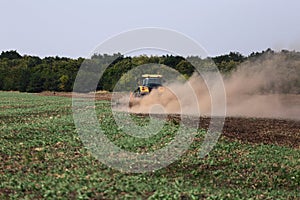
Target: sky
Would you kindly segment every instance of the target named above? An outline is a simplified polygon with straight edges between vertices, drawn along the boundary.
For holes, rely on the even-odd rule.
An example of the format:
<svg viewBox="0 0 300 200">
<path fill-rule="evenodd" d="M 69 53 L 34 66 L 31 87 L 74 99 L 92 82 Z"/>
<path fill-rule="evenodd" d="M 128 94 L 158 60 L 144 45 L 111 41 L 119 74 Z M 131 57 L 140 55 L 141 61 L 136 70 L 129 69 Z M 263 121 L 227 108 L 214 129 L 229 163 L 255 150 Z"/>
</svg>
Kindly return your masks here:
<svg viewBox="0 0 300 200">
<path fill-rule="evenodd" d="M 270 48 L 277 50 L 286 49 L 300 51 L 300 0 L 294 0 L 185 0 L 153 0 L 149 1 L 135 0 L 46 0 L 0 0 L 0 15 L 1 19 L 0 40 L 0 51 L 16 50 L 21 54 L 43 56 L 86 57 L 100 44 L 109 38 L 122 32 L 145 27 L 155 27 L 175 30 L 191 38 L 203 46 L 210 56 L 221 55 L 233 51 L 248 55 L 252 52 L 260 51 Z"/>
</svg>

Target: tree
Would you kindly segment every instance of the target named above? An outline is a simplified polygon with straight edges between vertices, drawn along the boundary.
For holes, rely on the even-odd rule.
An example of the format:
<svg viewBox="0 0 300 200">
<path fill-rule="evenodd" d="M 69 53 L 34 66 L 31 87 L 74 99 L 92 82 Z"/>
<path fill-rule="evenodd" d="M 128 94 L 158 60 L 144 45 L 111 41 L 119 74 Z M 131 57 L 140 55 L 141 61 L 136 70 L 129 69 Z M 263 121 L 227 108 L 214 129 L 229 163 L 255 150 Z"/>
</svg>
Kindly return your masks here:
<svg viewBox="0 0 300 200">
<path fill-rule="evenodd" d="M 194 67 L 189 62 L 185 60 L 181 60 L 176 66 L 175 69 L 179 71 L 181 74 L 185 75 L 190 76 L 192 75 L 194 71 Z"/>
<path fill-rule="evenodd" d="M 22 57 L 16 50 L 12 50 L 10 51 L 6 51 L 4 52 L 3 50 L 0 56 L 0 59 L 6 58 L 10 60 L 15 59 L 21 59 Z"/>
<path fill-rule="evenodd" d="M 41 74 L 37 72 L 36 72 L 32 74 L 27 88 L 26 91 L 31 93 L 35 93 L 42 92 L 44 90 L 43 85 L 44 80 L 42 78 Z"/>
<path fill-rule="evenodd" d="M 29 70 L 25 67 L 21 68 L 20 68 L 19 72 L 19 76 L 17 80 L 16 79 L 17 90 L 21 92 L 26 92 L 28 85 L 30 81 L 30 77 L 31 75 Z"/>
<path fill-rule="evenodd" d="M 180 56 L 166 55 L 149 57 L 145 55 L 130 57 L 125 57 L 119 53 L 111 55 L 105 54 L 94 55 L 91 59 L 86 59 L 80 58 L 76 59 L 54 56 L 56 57 L 47 57 L 42 59 L 36 56 L 22 56 L 15 50 L 0 53 L 0 90 L 14 90 L 32 92 L 40 92 L 44 90 L 57 91 L 72 91 L 76 76 L 81 84 L 76 86 L 77 91 L 86 92 L 97 90 L 107 90 L 112 91 L 118 81 L 127 90 L 134 86 L 143 73 L 155 73 L 164 74 L 164 77 L 171 78 L 173 72 L 166 70 L 163 66 L 165 65 L 180 73 L 186 78 L 190 77 L 194 73 L 195 69 L 205 72 L 215 71 L 217 66 L 220 72 L 224 75 L 230 75 L 242 62 L 253 63 L 247 67 L 255 66 L 261 63 L 265 60 L 271 59 L 275 56 L 280 58 L 283 64 L 277 63 L 280 73 L 275 70 L 269 72 L 269 74 L 275 74 L 283 80 L 281 77 L 285 77 L 283 82 L 275 82 L 270 83 L 266 90 L 270 88 L 276 88 L 272 91 L 277 91 L 287 93 L 299 93 L 300 76 L 299 72 L 300 52 L 283 50 L 280 52 L 275 52 L 270 49 L 260 52 L 252 53 L 247 57 L 237 52 L 231 52 L 227 54 L 219 56 L 203 58 L 196 56 L 189 56 L 186 59 Z M 104 67 L 107 67 L 99 81 L 100 73 Z M 78 71 L 81 66 L 82 72 L 78 76 Z M 139 65 L 144 65 L 143 69 L 139 70 Z M 267 65 L 258 65 L 262 68 Z M 285 72 L 289 72 L 287 76 Z"/>
<path fill-rule="evenodd" d="M 59 79 L 59 88 L 61 91 L 65 91 L 67 87 L 67 82 L 68 84 L 69 79 L 68 75 L 62 75 Z"/>
</svg>

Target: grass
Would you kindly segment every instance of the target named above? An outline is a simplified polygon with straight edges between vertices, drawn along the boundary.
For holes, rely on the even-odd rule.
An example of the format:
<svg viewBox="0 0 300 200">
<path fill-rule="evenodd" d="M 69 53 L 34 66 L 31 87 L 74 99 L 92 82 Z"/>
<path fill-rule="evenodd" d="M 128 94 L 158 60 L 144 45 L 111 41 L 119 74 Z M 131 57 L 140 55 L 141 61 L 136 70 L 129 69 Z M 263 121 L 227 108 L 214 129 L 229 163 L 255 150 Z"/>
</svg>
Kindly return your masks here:
<svg viewBox="0 0 300 200">
<path fill-rule="evenodd" d="M 198 130 L 194 141 L 187 152 L 178 160 L 167 167 L 153 172 L 139 174 L 123 173 L 108 167 L 97 160 L 85 149 L 75 129 L 71 108 L 71 99 L 60 97 L 46 97 L 33 94 L 6 92 L 0 92 L 0 199 L 17 198 L 27 199 L 56 198 L 68 199 L 72 198 L 83 199 L 178 199 L 197 199 L 201 198 L 214 199 L 299 199 L 300 181 L 300 150 L 273 145 L 249 144 L 238 141 L 232 142 L 222 137 L 209 155 L 203 159 L 198 159 L 198 151 L 205 132 Z M 154 150 L 160 148 L 172 139 L 177 128 L 172 122 L 167 123 L 160 134 L 154 136 L 149 140 L 137 139 L 127 135 L 119 130 L 113 119 L 108 102 L 100 101 L 96 103 L 98 116 L 107 135 L 113 142 L 124 149 L 137 152 Z M 150 119 L 133 116 L 134 120 L 144 126 Z"/>
</svg>

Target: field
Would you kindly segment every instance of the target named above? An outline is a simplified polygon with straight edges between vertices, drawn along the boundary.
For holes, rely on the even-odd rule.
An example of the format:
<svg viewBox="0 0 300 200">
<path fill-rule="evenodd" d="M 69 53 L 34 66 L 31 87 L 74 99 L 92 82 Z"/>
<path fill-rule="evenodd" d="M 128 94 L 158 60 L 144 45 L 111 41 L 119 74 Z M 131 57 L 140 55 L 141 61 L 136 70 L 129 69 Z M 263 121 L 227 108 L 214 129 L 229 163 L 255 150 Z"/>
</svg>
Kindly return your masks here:
<svg viewBox="0 0 300 200">
<path fill-rule="evenodd" d="M 72 103 L 70 98 L 58 96 L 44 96 L 33 94 L 9 92 L 0 92 L 0 199 L 14 198 L 31 199 L 53 198 L 72 199 L 162 199 L 251 199 L 300 199 L 300 121 L 277 119 L 243 118 L 226 118 L 224 129 L 219 141 L 209 155 L 202 159 L 198 158 L 198 150 L 205 135 L 209 118 L 200 119 L 200 127 L 192 144 L 186 153 L 178 160 L 165 168 L 152 172 L 138 174 L 128 173 L 123 173 L 108 167 L 97 160 L 84 147 L 76 131 L 72 116 Z M 175 115 L 168 116 L 168 121 L 165 125 L 162 133 L 145 140 L 136 140 L 120 131 L 114 121 L 110 108 L 110 104 L 106 97 L 95 102 L 99 120 L 103 122 L 101 126 L 106 130 L 106 135 L 116 144 L 126 150 L 134 151 L 155 150 L 171 140 L 177 127 L 179 118 Z M 133 115 L 132 117 L 141 124 L 147 124 L 148 115 Z"/>
</svg>

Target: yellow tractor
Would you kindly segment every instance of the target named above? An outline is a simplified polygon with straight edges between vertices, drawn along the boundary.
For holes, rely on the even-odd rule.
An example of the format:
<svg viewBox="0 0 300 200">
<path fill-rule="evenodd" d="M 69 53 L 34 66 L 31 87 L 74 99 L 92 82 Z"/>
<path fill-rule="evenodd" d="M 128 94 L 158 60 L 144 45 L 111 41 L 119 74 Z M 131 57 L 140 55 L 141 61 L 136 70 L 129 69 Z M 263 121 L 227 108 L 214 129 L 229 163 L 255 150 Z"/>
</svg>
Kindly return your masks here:
<svg viewBox="0 0 300 200">
<path fill-rule="evenodd" d="M 156 74 L 143 74 L 142 77 L 142 85 L 138 86 L 139 87 L 130 94 L 130 99 L 129 106 L 132 107 L 133 105 L 134 98 L 139 98 L 149 94 L 153 89 L 157 89 L 159 93 L 162 93 L 164 90 L 164 88 L 162 84 L 162 75 Z"/>
</svg>

